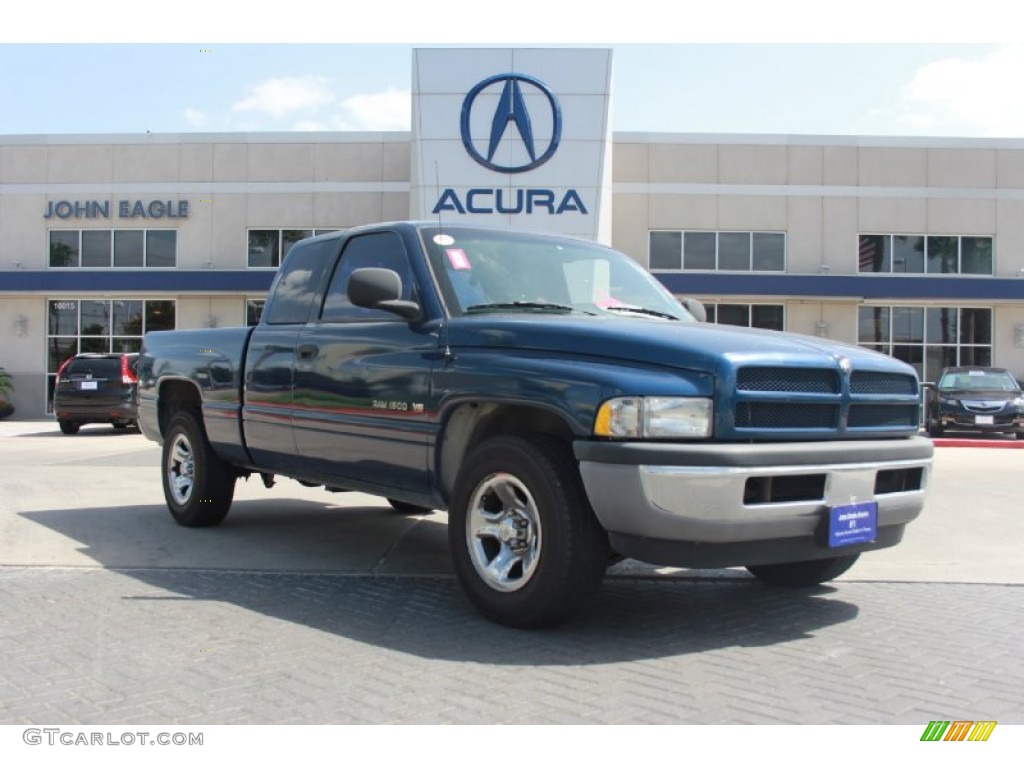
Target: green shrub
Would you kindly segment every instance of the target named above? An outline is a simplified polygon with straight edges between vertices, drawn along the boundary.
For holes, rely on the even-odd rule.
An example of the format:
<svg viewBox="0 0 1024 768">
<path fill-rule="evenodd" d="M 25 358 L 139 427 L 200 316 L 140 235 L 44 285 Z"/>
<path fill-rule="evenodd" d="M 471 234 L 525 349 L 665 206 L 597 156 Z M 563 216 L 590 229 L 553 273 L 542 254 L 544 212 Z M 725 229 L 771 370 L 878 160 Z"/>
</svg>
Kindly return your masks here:
<svg viewBox="0 0 1024 768">
<path fill-rule="evenodd" d="M 0 398 L 7 399 L 13 394 L 13 382 L 11 376 L 4 368 L 0 367 Z"/>
<path fill-rule="evenodd" d="M 14 390 L 12 378 L 10 374 L 4 369 L 0 367 L 0 419 L 13 414 L 14 408 L 10 401 Z"/>
</svg>

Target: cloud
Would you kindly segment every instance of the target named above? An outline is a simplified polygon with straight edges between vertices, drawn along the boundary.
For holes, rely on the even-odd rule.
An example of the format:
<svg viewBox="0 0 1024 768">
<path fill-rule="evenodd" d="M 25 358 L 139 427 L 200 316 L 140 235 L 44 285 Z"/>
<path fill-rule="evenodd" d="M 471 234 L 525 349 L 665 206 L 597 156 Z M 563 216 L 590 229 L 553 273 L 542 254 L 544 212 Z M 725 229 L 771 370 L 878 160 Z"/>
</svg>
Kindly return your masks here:
<svg viewBox="0 0 1024 768">
<path fill-rule="evenodd" d="M 323 121 L 315 120 L 301 120 L 293 126 L 293 130 L 298 131 L 326 131 L 333 130 L 331 126 Z"/>
<path fill-rule="evenodd" d="M 245 97 L 232 104 L 233 113 L 248 113 L 251 117 L 290 121 L 292 131 L 372 131 L 409 130 L 411 123 L 411 95 L 409 90 L 389 87 L 386 91 L 351 95 L 343 98 L 336 94 L 328 78 L 317 76 L 272 78 L 250 87 Z M 196 127 L 209 123 L 208 116 L 191 108 L 185 112 L 187 122 Z"/>
<path fill-rule="evenodd" d="M 391 87 L 383 92 L 353 95 L 338 102 L 338 110 L 332 115 L 321 118 L 307 117 L 295 123 L 292 129 L 300 131 L 372 131 L 409 130 L 411 125 L 411 92 Z"/>
<path fill-rule="evenodd" d="M 411 126 L 411 95 L 409 91 L 390 88 L 384 93 L 358 94 L 345 99 L 341 104 L 345 120 L 351 125 L 353 130 L 409 130 Z"/>
<path fill-rule="evenodd" d="M 907 126 L 923 133 L 947 132 L 967 135 L 1017 137 L 1024 136 L 1024 101 L 1018 95 L 1024 76 L 1024 45 L 1002 48 L 979 59 L 952 58 L 933 62 L 919 69 L 902 91 L 904 110 L 899 119 Z"/>
<path fill-rule="evenodd" d="M 201 111 L 188 106 L 184 111 L 184 115 L 185 119 L 190 126 L 194 128 L 200 128 L 207 124 L 207 115 Z"/>
<path fill-rule="evenodd" d="M 248 96 L 232 105 L 233 111 L 249 111 L 262 113 L 278 119 L 299 111 L 314 112 L 333 103 L 335 98 L 326 78 L 314 76 L 286 77 L 270 79 L 251 87 Z"/>
</svg>

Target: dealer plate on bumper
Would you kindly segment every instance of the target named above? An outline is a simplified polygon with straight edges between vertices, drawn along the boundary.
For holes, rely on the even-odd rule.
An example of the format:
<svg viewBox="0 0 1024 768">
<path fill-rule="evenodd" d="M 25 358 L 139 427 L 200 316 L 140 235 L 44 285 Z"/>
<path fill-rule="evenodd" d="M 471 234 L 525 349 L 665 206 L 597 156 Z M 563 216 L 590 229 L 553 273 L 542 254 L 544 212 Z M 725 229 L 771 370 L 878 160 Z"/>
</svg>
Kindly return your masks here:
<svg viewBox="0 0 1024 768">
<path fill-rule="evenodd" d="M 870 501 L 832 507 L 828 510 L 829 518 L 829 525 L 828 546 L 834 548 L 874 541 L 877 536 L 877 519 L 878 507 L 877 502 Z"/>
</svg>

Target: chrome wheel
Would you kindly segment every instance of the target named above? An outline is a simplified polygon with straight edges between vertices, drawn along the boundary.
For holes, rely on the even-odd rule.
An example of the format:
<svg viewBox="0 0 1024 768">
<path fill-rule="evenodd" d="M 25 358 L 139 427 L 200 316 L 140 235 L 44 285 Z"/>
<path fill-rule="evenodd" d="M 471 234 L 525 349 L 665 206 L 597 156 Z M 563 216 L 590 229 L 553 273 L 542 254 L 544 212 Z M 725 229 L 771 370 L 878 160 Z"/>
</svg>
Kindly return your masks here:
<svg viewBox="0 0 1024 768">
<path fill-rule="evenodd" d="M 477 573 L 489 587 L 501 592 L 515 592 L 528 584 L 537 567 L 542 547 L 542 532 L 536 503 L 526 485 L 513 475 L 506 473 L 495 473 L 484 478 L 472 493 L 466 519 L 466 536 L 471 562 Z"/>
<path fill-rule="evenodd" d="M 195 463 L 191 443 L 186 435 L 180 432 L 174 435 L 168 454 L 166 470 L 169 490 L 175 502 L 181 505 L 186 505 L 191 497 L 195 483 Z"/>
<path fill-rule="evenodd" d="M 206 527 L 216 525 L 223 521 L 231 506 L 237 474 L 235 469 L 216 455 L 206 436 L 198 415 L 188 410 L 172 415 L 165 431 L 162 456 L 162 483 L 165 499 L 172 515 L 178 523 L 187 527 Z"/>
<path fill-rule="evenodd" d="M 570 445 L 550 435 L 495 435 L 483 441 L 466 455 L 449 503 L 449 541 L 455 573 L 470 602 L 486 617 L 504 625 L 523 628 L 547 626 L 559 622 L 584 605 L 597 590 L 606 569 L 608 554 L 607 537 L 590 508 Z"/>
</svg>

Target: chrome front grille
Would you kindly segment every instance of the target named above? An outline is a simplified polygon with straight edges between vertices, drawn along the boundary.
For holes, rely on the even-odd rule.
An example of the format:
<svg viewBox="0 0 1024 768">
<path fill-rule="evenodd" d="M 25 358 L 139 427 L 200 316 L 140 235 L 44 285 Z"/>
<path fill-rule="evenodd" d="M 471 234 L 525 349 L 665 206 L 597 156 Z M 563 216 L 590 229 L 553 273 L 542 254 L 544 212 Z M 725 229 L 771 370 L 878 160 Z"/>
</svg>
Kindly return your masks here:
<svg viewBox="0 0 1024 768">
<path fill-rule="evenodd" d="M 993 402 L 985 401 L 975 401 L 961 400 L 964 409 L 970 412 L 984 414 L 993 414 L 1003 410 L 1005 407 L 1006 403 L 1002 401 Z"/>
<path fill-rule="evenodd" d="M 734 412 L 731 424 L 721 424 L 720 436 L 726 437 L 729 430 L 735 430 L 735 437 L 781 437 L 801 439 L 800 431 L 813 431 L 819 440 L 824 434 L 867 436 L 873 432 L 885 435 L 896 433 L 912 433 L 917 430 L 920 410 L 918 381 L 913 375 L 895 371 L 854 370 L 844 374 L 837 363 L 835 367 L 821 366 L 788 367 L 765 365 L 742 365 L 735 370 Z"/>
</svg>

